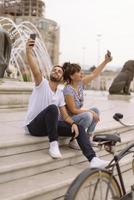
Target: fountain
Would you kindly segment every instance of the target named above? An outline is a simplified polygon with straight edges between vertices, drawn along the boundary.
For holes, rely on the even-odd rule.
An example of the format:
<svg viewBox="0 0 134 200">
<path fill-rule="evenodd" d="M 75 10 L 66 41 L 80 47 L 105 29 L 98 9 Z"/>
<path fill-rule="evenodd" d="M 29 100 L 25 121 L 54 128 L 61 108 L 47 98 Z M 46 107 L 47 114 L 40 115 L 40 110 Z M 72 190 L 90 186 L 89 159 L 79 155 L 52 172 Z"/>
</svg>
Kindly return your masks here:
<svg viewBox="0 0 134 200">
<path fill-rule="evenodd" d="M 33 84 L 32 82 L 33 78 L 31 72 L 27 63 L 26 54 L 26 42 L 32 32 L 36 34 L 36 42 L 33 48 L 33 52 L 35 55 L 41 71 L 43 75 L 47 78 L 49 77 L 50 72 L 52 65 L 50 58 L 45 45 L 43 41 L 42 37 L 38 30 L 32 23 L 28 21 L 24 21 L 17 25 L 9 18 L 4 17 L 0 17 L 0 24 L 1 28 L 5 30 L 8 34 L 10 38 L 12 45 L 9 64 L 7 69 L 3 69 L 7 72 L 7 77 L 11 72 L 11 78 L 6 79 L 2 77 L 2 79 L 0 79 L 0 108 L 13 107 L 25 107 L 27 104 L 28 99 L 32 89 Z"/>
<path fill-rule="evenodd" d="M 9 66 L 9 70 L 11 65 L 13 69 L 17 69 L 20 74 L 21 78 L 21 80 L 25 81 L 26 78 L 29 82 L 30 81 L 32 80 L 31 76 L 30 71 L 26 62 L 25 49 L 26 42 L 29 37 L 31 33 L 36 33 L 36 42 L 34 47 L 33 50 L 39 64 L 39 66 L 43 74 L 45 74 L 48 78 L 52 64 L 45 45 L 43 41 L 42 37 L 37 28 L 32 23 L 28 21 L 24 21 L 22 22 L 18 25 L 15 24 L 10 18 L 0 17 L 0 24 L 3 29 L 6 30 L 9 35 L 12 42 L 11 58 L 10 59 Z"/>
</svg>

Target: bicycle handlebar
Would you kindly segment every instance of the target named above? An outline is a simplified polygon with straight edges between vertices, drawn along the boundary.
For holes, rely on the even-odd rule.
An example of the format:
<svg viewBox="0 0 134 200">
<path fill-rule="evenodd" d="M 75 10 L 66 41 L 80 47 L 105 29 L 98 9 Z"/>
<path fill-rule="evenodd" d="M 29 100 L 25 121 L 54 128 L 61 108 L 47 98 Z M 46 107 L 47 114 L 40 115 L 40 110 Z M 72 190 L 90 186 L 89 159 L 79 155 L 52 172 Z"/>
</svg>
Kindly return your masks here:
<svg viewBox="0 0 134 200">
<path fill-rule="evenodd" d="M 113 118 L 121 124 L 126 127 L 130 127 L 134 126 L 134 124 L 127 124 L 123 123 L 120 119 L 124 118 L 123 117 L 123 114 L 119 113 L 115 113 L 113 116 Z"/>
</svg>

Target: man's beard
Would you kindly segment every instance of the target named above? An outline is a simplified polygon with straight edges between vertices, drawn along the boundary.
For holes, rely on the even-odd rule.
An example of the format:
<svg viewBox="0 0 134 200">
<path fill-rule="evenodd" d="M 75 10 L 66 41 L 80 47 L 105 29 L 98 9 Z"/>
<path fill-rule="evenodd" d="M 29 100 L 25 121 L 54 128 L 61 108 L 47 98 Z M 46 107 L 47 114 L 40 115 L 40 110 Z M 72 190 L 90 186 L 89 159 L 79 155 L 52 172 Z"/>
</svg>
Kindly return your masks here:
<svg viewBox="0 0 134 200">
<path fill-rule="evenodd" d="M 61 83 L 62 79 L 62 77 L 58 79 L 59 78 L 56 78 L 51 75 L 50 76 L 50 80 L 56 83 Z"/>
</svg>

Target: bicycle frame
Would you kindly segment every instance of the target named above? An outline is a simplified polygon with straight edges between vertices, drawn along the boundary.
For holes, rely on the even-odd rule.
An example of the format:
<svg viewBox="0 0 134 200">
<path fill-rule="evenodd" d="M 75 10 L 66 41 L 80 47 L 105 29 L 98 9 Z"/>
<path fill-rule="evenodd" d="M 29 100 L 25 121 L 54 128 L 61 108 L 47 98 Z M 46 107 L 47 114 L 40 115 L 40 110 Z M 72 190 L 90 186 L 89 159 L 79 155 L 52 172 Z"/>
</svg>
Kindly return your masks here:
<svg viewBox="0 0 134 200">
<path fill-rule="evenodd" d="M 134 143 L 133 143 L 129 145 L 124 149 L 117 155 L 114 155 L 113 159 L 112 159 L 107 168 L 108 168 L 108 169 L 112 167 L 112 172 L 113 174 L 113 170 L 115 166 L 117 170 L 117 175 L 118 175 L 121 188 L 121 190 L 122 196 L 126 195 L 126 191 L 123 178 L 122 175 L 120 167 L 119 162 L 122 158 L 131 153 L 134 153 L 134 151 L 130 150 L 134 147 Z M 134 158 L 132 161 L 132 167 L 134 171 L 134 165 L 133 167 L 134 163 Z"/>
<path fill-rule="evenodd" d="M 127 155 L 131 153 L 134 153 L 134 142 L 130 144 L 119 153 L 115 154 L 114 148 L 117 142 L 120 142 L 119 138 L 115 137 L 106 137 L 106 134 L 102 134 L 100 138 L 97 134 L 95 139 L 94 137 L 94 141 L 99 144 L 95 146 L 100 148 L 101 149 L 104 145 L 104 149 L 113 155 L 113 158 L 108 165 L 105 170 L 100 168 L 96 168 L 92 169 L 88 168 L 78 175 L 77 177 L 72 183 L 66 194 L 67 194 L 66 199 L 74 199 L 74 197 L 79 197 L 76 195 L 79 195 L 79 190 L 81 194 L 84 189 L 84 187 L 86 188 L 90 187 L 93 188 L 93 191 L 91 190 L 93 192 L 91 198 L 94 200 L 96 196 L 97 198 L 99 197 L 95 194 L 102 194 L 98 192 L 100 191 L 95 191 L 98 190 L 99 183 L 101 187 L 101 182 L 106 184 L 105 191 L 104 189 L 105 194 L 103 195 L 106 195 L 101 197 L 107 199 L 114 197 L 111 199 L 126 200 L 130 199 L 134 200 L 134 185 L 131 186 L 131 192 L 126 192 L 125 183 L 124 179 L 123 181 L 123 176 L 120 165 L 120 160 Z M 118 121 L 124 116 L 117 112 L 116 116 L 116 120 Z M 134 156 L 133 154 L 132 163 L 132 167 L 134 173 Z M 116 169 L 118 178 L 117 179 L 114 173 L 114 169 Z M 128 125 L 122 124 L 126 127 Z M 132 126 L 134 125 L 129 125 Z M 85 181 L 85 186 L 84 184 Z"/>
</svg>

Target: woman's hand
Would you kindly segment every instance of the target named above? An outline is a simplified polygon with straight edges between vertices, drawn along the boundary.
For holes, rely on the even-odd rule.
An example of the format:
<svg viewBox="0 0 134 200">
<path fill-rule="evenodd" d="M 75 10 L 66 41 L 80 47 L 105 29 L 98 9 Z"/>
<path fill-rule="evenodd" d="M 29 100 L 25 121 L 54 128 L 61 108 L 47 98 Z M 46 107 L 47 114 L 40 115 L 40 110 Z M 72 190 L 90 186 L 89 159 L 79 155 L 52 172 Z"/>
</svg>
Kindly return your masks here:
<svg viewBox="0 0 134 200">
<path fill-rule="evenodd" d="M 111 53 L 108 49 L 107 52 L 105 56 L 105 62 L 108 63 L 112 61 L 112 58 Z"/>
<path fill-rule="evenodd" d="M 91 112 L 95 121 L 98 122 L 100 121 L 100 118 L 98 114 L 92 110 L 89 110 L 89 112 Z"/>
<path fill-rule="evenodd" d="M 71 129 L 72 133 L 74 133 L 74 138 L 73 136 L 74 139 L 78 137 L 79 133 L 78 127 L 77 124 L 73 123 Z"/>
<path fill-rule="evenodd" d="M 82 80 L 84 85 L 88 85 L 90 81 L 91 81 L 95 78 L 100 75 L 101 71 L 104 69 L 108 62 L 109 63 L 112 59 L 111 53 L 108 49 L 106 55 L 105 53 L 105 58 L 103 62 L 99 64 L 93 72 L 89 74 L 84 76 Z"/>
</svg>

